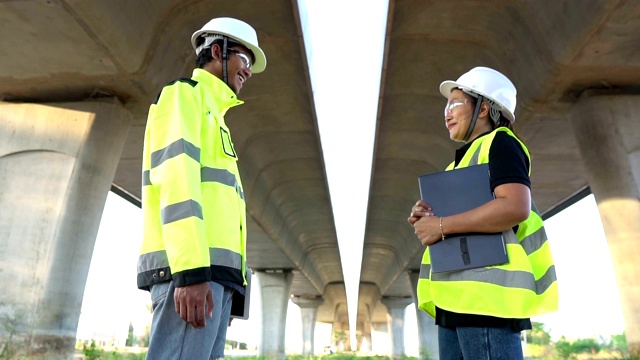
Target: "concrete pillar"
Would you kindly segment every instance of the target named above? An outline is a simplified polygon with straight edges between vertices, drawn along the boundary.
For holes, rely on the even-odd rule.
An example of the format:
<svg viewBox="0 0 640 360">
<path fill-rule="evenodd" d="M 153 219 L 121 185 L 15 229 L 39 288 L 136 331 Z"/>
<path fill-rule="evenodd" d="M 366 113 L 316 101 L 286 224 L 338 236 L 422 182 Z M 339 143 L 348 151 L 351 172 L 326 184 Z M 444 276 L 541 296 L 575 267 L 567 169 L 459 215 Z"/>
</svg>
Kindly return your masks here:
<svg viewBox="0 0 640 360">
<path fill-rule="evenodd" d="M 419 278 L 419 271 L 413 271 L 409 273 L 410 283 L 411 281 L 412 296 L 415 308 L 418 328 L 419 342 L 419 350 L 420 358 L 422 359 L 429 358 L 427 359 L 439 360 L 438 333 L 438 329 L 434 319 L 424 311 L 418 308 L 417 293 L 417 286 Z"/>
<path fill-rule="evenodd" d="M 632 347 L 640 348 L 640 283 L 640 96 L 620 95 L 602 95 L 592 92 L 583 95 L 573 109 L 571 116 L 571 123 L 582 157 L 589 184 L 596 200 L 612 258 L 625 321 L 625 327 L 628 344 Z"/>
<path fill-rule="evenodd" d="M 387 307 L 387 321 L 392 340 L 391 356 L 394 358 L 399 358 L 404 357 L 405 353 L 404 344 L 404 329 L 405 309 L 412 302 L 412 298 L 388 298 L 382 297 L 381 302 Z"/>
<path fill-rule="evenodd" d="M 74 351 L 76 333 L 88 270 L 102 213 L 128 131 L 131 113 L 123 109 L 116 99 L 97 102 L 38 104 L 0 103 L 0 277 L 0 318 L 10 326 L 0 327 L 0 341 L 17 353 L 16 357 L 34 359 L 70 359 Z"/>
<path fill-rule="evenodd" d="M 258 356 L 273 359 L 285 359 L 285 334 L 288 302 L 290 298 L 290 291 L 293 278 L 293 274 L 289 271 L 281 272 L 272 272 L 258 271 L 257 275 L 261 291 L 262 311 L 262 330 L 261 339 L 258 345 Z"/>
<path fill-rule="evenodd" d="M 317 316 L 318 307 L 323 303 L 323 298 L 306 298 L 297 296 L 292 298 L 293 303 L 299 306 L 301 311 L 302 333 L 303 346 L 302 353 L 303 356 L 314 356 L 314 334 Z"/>
<path fill-rule="evenodd" d="M 351 349 L 350 344 L 349 321 L 346 311 L 347 307 L 346 303 L 340 303 L 336 308 L 334 320 L 332 324 L 332 342 L 338 352 L 347 351 Z"/>
</svg>

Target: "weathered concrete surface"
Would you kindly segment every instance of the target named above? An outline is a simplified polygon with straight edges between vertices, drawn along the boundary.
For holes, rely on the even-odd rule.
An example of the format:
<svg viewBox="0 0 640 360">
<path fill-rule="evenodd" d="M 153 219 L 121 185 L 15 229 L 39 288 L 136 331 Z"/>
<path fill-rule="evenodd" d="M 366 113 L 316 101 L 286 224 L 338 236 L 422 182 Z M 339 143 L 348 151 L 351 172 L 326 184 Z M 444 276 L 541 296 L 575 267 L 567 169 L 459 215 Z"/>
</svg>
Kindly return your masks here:
<svg viewBox="0 0 640 360">
<path fill-rule="evenodd" d="M 258 356 L 273 359 L 285 359 L 285 334 L 288 303 L 290 297 L 293 274 L 290 272 L 270 272 L 258 271 L 257 275 L 260 288 L 262 309 L 261 340 L 258 345 Z"/>
<path fill-rule="evenodd" d="M 89 267 L 106 197 L 109 190 L 127 133 L 131 117 L 116 99 L 102 102 L 35 104 L 18 104 L 0 103 L 0 220 L 0 291 L 0 317 L 5 325 L 13 324 L 13 328 L 0 327 L 0 338 L 16 352 L 31 359 L 68 359 L 74 351 L 76 332 Z"/>
<path fill-rule="evenodd" d="M 341 265 L 318 135 L 296 1 L 150 0 L 48 0 L 0 1 L 0 99 L 22 102 L 70 101 L 116 96 L 134 117 L 113 182 L 135 196 L 139 196 L 142 144 L 147 108 L 165 82 L 190 74 L 194 58 L 189 39 L 192 32 L 214 16 L 236 16 L 254 25 L 269 60 L 267 70 L 249 80 L 241 95 L 246 104 L 229 112 L 228 121 L 239 156 L 249 215 L 249 266 L 257 270 L 291 270 L 294 277 L 290 291 L 297 296 L 325 296 L 325 302 L 318 310 L 318 320 L 335 323 L 337 328 L 348 330 L 344 289 Z M 456 144 L 448 139 L 442 120 L 444 101 L 437 89 L 441 81 L 455 78 L 474 66 L 483 65 L 500 69 L 513 80 L 519 90 L 516 129 L 531 151 L 533 167 L 533 196 L 541 212 L 548 211 L 590 183 L 567 115 L 583 89 L 603 88 L 634 92 L 640 83 L 640 22 L 640 2 L 632 0 L 546 1 L 531 0 L 459 1 L 390 0 L 375 148 L 361 278 L 362 284 L 375 284 L 379 296 L 408 296 L 412 293 L 407 271 L 418 270 L 422 249 L 405 220 L 411 205 L 418 197 L 416 176 L 441 169 L 451 161 Z M 367 299 L 368 309 L 359 309 L 358 320 L 370 310 L 372 321 L 385 322 L 385 308 Z M 345 56 L 345 68 L 334 71 L 339 85 L 350 71 L 357 71 L 357 61 Z M 633 160 L 633 173 L 638 173 L 637 160 Z"/>
<path fill-rule="evenodd" d="M 406 307 L 413 302 L 413 298 L 397 298 L 384 297 L 380 300 L 387 310 L 387 323 L 389 331 L 392 340 L 391 345 L 391 354 L 393 358 L 401 358 L 405 356 L 404 337 L 405 315 Z"/>
<path fill-rule="evenodd" d="M 599 95 L 595 93 L 584 93 L 572 112 L 571 123 L 580 151 L 589 182 L 597 203 L 610 251 L 621 301 L 628 344 L 640 350 L 640 280 L 640 203 L 640 95 L 626 96 L 618 94 L 608 95 Z M 593 283 L 596 289 L 599 284 Z"/>
</svg>

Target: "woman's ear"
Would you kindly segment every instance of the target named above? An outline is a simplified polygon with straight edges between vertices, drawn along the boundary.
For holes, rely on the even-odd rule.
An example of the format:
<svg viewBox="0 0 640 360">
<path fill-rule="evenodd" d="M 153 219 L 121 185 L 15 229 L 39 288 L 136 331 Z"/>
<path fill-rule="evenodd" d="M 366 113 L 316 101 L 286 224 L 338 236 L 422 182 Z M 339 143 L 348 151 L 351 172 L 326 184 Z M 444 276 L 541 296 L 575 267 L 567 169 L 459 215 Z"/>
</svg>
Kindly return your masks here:
<svg viewBox="0 0 640 360">
<path fill-rule="evenodd" d="M 478 118 L 482 118 L 490 116 L 489 115 L 490 107 L 487 103 L 483 101 L 481 104 L 480 110 L 479 111 Z"/>
</svg>

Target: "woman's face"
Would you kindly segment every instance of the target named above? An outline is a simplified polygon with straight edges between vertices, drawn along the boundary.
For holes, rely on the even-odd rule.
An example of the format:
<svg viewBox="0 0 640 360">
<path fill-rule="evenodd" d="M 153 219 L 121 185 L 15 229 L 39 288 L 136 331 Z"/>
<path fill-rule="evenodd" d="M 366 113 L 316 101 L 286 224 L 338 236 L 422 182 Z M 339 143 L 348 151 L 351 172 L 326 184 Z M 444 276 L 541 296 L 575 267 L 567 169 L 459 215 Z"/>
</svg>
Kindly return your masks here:
<svg viewBox="0 0 640 360">
<path fill-rule="evenodd" d="M 473 116 L 474 104 L 468 96 L 462 91 L 458 89 L 454 89 L 451 93 L 446 104 L 444 113 L 445 117 L 445 125 L 448 129 L 451 140 L 459 142 L 464 142 L 464 138 L 469 128 L 472 116 Z"/>
</svg>

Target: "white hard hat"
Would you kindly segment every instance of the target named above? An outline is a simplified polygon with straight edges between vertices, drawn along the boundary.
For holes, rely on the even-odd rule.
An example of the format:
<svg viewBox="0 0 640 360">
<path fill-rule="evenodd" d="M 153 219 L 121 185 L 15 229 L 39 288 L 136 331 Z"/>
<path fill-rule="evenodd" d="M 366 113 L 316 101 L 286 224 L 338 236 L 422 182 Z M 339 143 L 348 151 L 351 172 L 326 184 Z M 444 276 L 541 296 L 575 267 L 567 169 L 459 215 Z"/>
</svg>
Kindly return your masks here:
<svg viewBox="0 0 640 360">
<path fill-rule="evenodd" d="M 197 48 L 196 44 L 198 37 L 204 34 L 215 34 L 227 36 L 232 40 L 243 45 L 251 51 L 252 51 L 256 61 L 252 65 L 251 69 L 253 73 L 261 73 L 266 67 L 266 57 L 263 51 L 259 46 L 256 31 L 248 24 L 240 20 L 226 17 L 212 19 L 199 30 L 193 33 L 191 40 L 192 45 L 197 54 L 202 50 Z"/>
<path fill-rule="evenodd" d="M 493 69 L 485 67 L 475 67 L 459 77 L 457 81 L 445 81 L 440 84 L 440 93 L 447 98 L 450 96 L 452 90 L 458 88 L 463 90 L 481 95 L 493 101 L 505 117 L 509 119 L 512 124 L 515 120 L 515 111 L 517 102 L 516 98 L 517 92 L 515 87 L 511 81 L 503 74 Z"/>
</svg>

